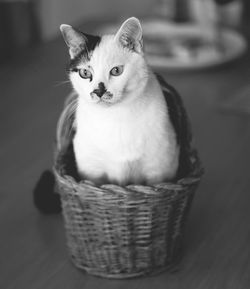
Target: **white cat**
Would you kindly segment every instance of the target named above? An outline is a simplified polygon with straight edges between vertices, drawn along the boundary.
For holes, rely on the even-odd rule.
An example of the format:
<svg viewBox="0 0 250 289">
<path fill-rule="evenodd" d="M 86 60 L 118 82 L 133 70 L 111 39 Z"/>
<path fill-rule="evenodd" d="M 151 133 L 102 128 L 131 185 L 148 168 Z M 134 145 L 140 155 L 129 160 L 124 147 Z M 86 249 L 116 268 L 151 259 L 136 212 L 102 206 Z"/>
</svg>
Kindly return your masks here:
<svg viewBox="0 0 250 289">
<path fill-rule="evenodd" d="M 173 179 L 178 169 L 180 148 L 177 139 L 174 127 L 169 116 L 169 110 L 160 85 L 156 77 L 147 64 L 143 55 L 142 30 L 139 20 L 133 17 L 125 21 L 115 35 L 106 35 L 101 37 L 84 34 L 67 25 L 61 25 L 61 31 L 69 50 L 71 60 L 69 70 L 69 77 L 77 94 L 77 103 L 75 115 L 75 132 L 73 143 L 77 169 L 81 178 L 88 179 L 98 184 L 107 183 L 113 183 L 121 185 L 134 184 L 152 184 Z"/>
</svg>

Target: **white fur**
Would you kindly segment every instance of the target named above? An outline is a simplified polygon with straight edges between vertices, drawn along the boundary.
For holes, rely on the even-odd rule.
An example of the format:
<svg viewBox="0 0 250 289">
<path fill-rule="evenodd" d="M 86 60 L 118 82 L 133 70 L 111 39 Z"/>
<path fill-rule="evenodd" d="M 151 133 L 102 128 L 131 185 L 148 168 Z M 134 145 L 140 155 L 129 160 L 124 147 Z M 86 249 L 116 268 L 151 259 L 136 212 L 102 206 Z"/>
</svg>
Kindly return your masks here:
<svg viewBox="0 0 250 289">
<path fill-rule="evenodd" d="M 83 79 L 75 72 L 71 73 L 70 78 L 74 88 L 78 94 L 78 105 L 76 111 L 76 132 L 73 142 L 78 171 L 81 176 L 97 183 L 111 182 L 123 185 L 131 183 L 144 183 L 151 184 L 171 179 L 175 176 L 178 167 L 179 149 L 177 145 L 175 133 L 169 118 L 165 100 L 160 86 L 154 75 L 147 66 L 142 53 L 137 53 L 121 47 L 115 36 L 104 36 L 100 44 L 94 51 L 89 62 L 81 64 L 81 67 L 90 69 L 93 75 L 93 80 Z M 97 98 L 92 98 L 90 94 L 97 86 L 99 82 L 103 82 L 108 90 L 114 97 L 101 100 Z M 109 72 L 113 67 L 124 64 L 124 72 L 118 76 L 110 76 Z"/>
</svg>

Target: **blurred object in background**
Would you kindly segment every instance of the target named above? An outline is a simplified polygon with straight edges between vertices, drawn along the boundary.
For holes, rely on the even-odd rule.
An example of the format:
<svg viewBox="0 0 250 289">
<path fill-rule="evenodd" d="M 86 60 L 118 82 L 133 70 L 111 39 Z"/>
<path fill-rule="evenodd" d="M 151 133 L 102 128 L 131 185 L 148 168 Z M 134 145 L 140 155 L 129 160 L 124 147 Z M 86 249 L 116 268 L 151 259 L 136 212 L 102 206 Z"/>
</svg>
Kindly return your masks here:
<svg viewBox="0 0 250 289">
<path fill-rule="evenodd" d="M 29 47 L 31 44 L 36 43 L 40 40 L 45 42 L 54 39 L 59 33 L 59 26 L 63 23 L 67 23 L 76 26 L 80 26 L 89 21 L 94 29 L 97 23 L 103 23 L 116 19 L 129 17 L 131 15 L 139 17 L 146 14 L 153 0 L 104 0 L 16 0 L 0 0 L 0 35 L 1 39 L 0 46 L 0 62 L 14 55 L 23 48 Z"/>
<path fill-rule="evenodd" d="M 245 25 L 245 26 L 249 25 L 250 21 L 250 1 L 248 0 L 243 0 L 243 22 Z"/>
<path fill-rule="evenodd" d="M 189 8 L 190 4 L 188 0 L 175 0 L 176 11 L 174 19 L 175 22 L 179 23 L 183 23 L 188 21 L 189 19 Z"/>
<path fill-rule="evenodd" d="M 156 1 L 152 1 L 152 5 L 153 9 L 152 10 L 155 15 L 159 18 L 161 18 L 161 17 L 165 20 L 177 22 L 184 22 L 188 20 L 189 4 L 187 0 L 154 0 Z"/>
<path fill-rule="evenodd" d="M 63 23 L 78 27 L 90 22 L 92 28 L 96 28 L 100 24 L 110 22 L 119 19 L 122 21 L 129 17 L 133 16 L 142 17 L 148 12 L 154 0 L 104 0 L 37 0 L 38 4 L 39 18 L 42 34 L 42 38 L 46 41 L 52 39 L 59 34 L 59 26 Z"/>
<path fill-rule="evenodd" d="M 199 27 L 202 32 L 208 40 L 208 41 L 213 42 L 215 43 L 221 36 L 218 30 L 220 29 L 218 8 L 214 0 L 189 0 L 189 3 L 190 21 L 196 23 Z"/>
<path fill-rule="evenodd" d="M 228 26 L 238 28 L 242 25 L 243 21 L 243 6 L 244 4 L 242 0 L 215 0 L 220 17 L 220 22 L 225 25 Z"/>
<path fill-rule="evenodd" d="M 13 55 L 18 53 L 19 51 L 32 45 L 40 40 L 39 24 L 36 12 L 36 5 L 35 0 L 0 0 L 0 62 L 2 62 L 9 58 Z"/>
<path fill-rule="evenodd" d="M 198 45 L 204 45 L 204 39 L 217 44 L 222 40 L 224 27 L 229 27 L 234 32 L 235 27 L 239 32 L 243 15 L 246 23 L 250 18 L 250 0 L 135 0 L 69 0 L 0 0 L 0 62 L 17 54 L 25 48 L 30 46 L 40 41 L 48 41 L 56 37 L 60 33 L 58 28 L 61 23 L 67 23 L 76 26 L 81 26 L 87 22 L 92 23 L 91 27 L 99 33 L 101 23 L 101 28 L 104 27 L 103 32 L 108 32 L 103 23 L 113 23 L 113 32 L 119 25 L 117 21 L 114 25 L 115 20 L 123 21 L 126 18 L 132 16 L 139 17 L 142 21 L 145 34 L 147 39 L 147 30 L 150 38 L 154 38 L 155 44 L 153 49 L 160 54 L 164 53 L 170 55 L 176 53 L 182 56 L 181 60 L 176 66 L 190 66 L 190 57 L 200 54 L 198 66 L 202 65 L 202 59 L 205 59 L 204 53 L 199 54 Z M 203 35 L 202 39 L 189 39 L 193 32 L 193 30 L 188 28 L 194 24 L 196 25 L 194 34 L 199 32 Z M 176 33 L 176 37 L 175 41 L 170 42 L 167 36 L 169 24 L 172 35 Z M 209 48 L 206 44 L 205 54 L 209 54 Z M 184 35 L 187 29 L 187 37 L 181 38 L 180 34 Z M 239 33 L 235 38 L 242 38 Z M 244 40 L 236 40 L 236 42 L 244 42 Z M 150 46 L 147 41 L 146 48 Z M 174 67 L 176 61 L 172 61 Z M 214 56 L 217 52 L 213 51 Z M 177 45 L 178 41 L 181 45 Z"/>
<path fill-rule="evenodd" d="M 176 9 L 175 0 L 156 0 L 155 3 L 153 3 L 152 11 L 160 18 L 161 17 L 166 20 L 166 19 L 170 21 L 174 21 L 176 13 Z"/>
<path fill-rule="evenodd" d="M 209 41 L 219 46 L 221 50 L 225 50 L 225 45 L 227 44 L 223 38 L 224 30 L 225 27 L 236 28 L 240 28 L 242 21 L 242 4 L 243 4 L 241 0 L 189 0 L 190 6 L 190 19 L 198 24 L 201 30 Z"/>
<path fill-rule="evenodd" d="M 233 60 L 241 56 L 247 50 L 247 43 L 240 30 L 243 18 L 242 16 L 243 4 L 242 0 L 159 0 L 154 2 L 159 7 L 154 9 L 150 19 L 145 19 L 143 26 L 146 46 L 146 52 L 149 63 L 156 68 L 180 69 L 201 68 L 209 67 L 222 64 Z M 172 9 L 170 15 L 166 13 L 167 6 Z"/>
<path fill-rule="evenodd" d="M 177 22 L 188 22 L 194 20 L 200 21 L 204 18 L 210 18 L 210 20 L 215 20 L 219 13 L 220 22 L 230 26 L 238 26 L 242 23 L 243 0 L 156 0 L 152 2 L 153 10 L 152 8 L 153 13 L 159 17 L 163 17 L 167 20 Z"/>
</svg>

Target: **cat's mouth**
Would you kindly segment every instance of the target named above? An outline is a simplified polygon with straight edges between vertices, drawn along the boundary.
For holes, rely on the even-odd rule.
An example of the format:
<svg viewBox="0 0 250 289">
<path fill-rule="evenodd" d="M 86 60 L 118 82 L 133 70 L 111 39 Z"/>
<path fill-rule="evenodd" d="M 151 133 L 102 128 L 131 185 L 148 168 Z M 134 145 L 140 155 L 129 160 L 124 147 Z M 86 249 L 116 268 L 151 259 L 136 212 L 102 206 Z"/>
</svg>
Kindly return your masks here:
<svg viewBox="0 0 250 289">
<path fill-rule="evenodd" d="M 107 91 L 104 91 L 106 92 L 102 95 L 101 96 L 96 94 L 95 92 L 91 92 L 90 95 L 93 102 L 98 103 L 104 103 L 111 104 L 113 99 L 113 94 L 111 92 Z"/>
</svg>

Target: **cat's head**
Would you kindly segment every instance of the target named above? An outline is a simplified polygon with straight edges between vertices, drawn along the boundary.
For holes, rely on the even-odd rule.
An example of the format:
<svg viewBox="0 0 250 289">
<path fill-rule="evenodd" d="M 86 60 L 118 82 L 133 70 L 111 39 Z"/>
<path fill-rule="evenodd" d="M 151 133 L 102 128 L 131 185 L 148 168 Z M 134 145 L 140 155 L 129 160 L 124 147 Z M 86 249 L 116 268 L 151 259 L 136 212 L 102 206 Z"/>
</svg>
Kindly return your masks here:
<svg viewBox="0 0 250 289">
<path fill-rule="evenodd" d="M 105 35 L 101 37 L 85 34 L 76 30 L 68 25 L 61 25 L 60 28 L 65 41 L 69 49 L 70 58 L 69 75 L 71 81 L 74 88 L 80 97 L 91 103 L 110 105 L 124 101 L 129 101 L 138 94 L 136 92 L 143 88 L 147 81 L 147 66 L 143 56 L 142 29 L 139 20 L 133 17 L 125 21 L 115 35 Z"/>
</svg>

